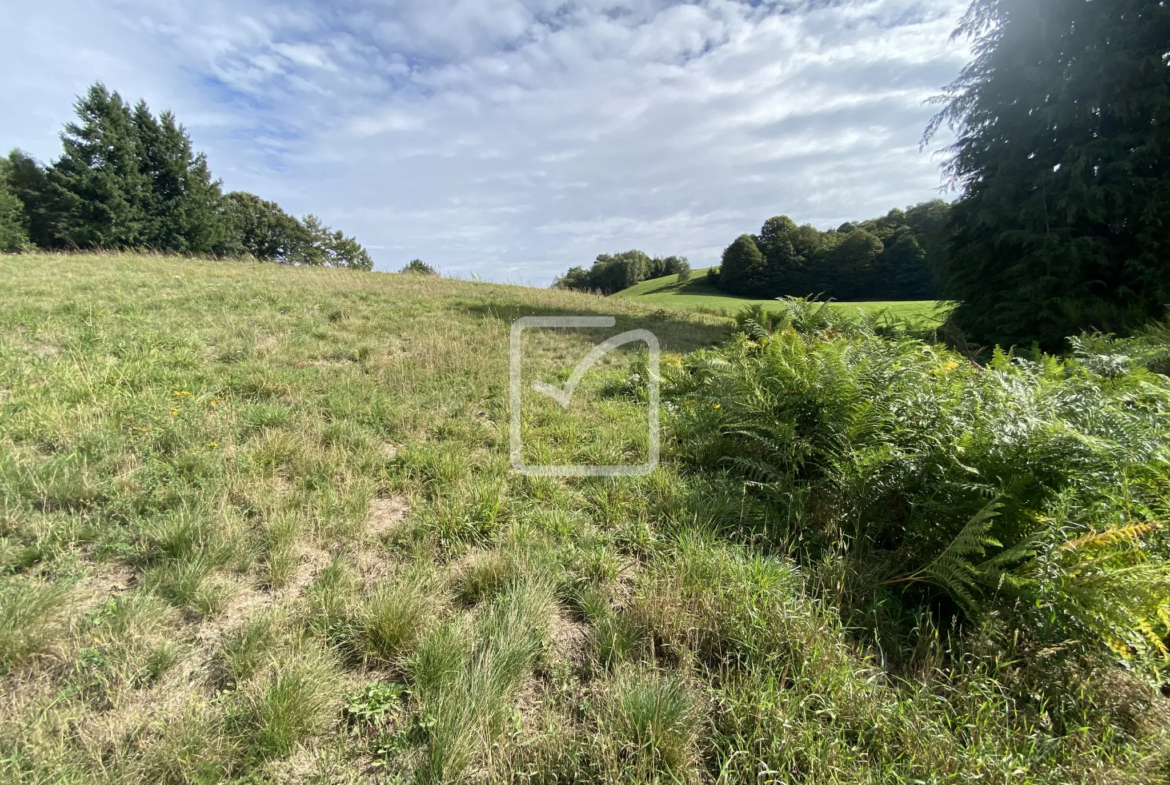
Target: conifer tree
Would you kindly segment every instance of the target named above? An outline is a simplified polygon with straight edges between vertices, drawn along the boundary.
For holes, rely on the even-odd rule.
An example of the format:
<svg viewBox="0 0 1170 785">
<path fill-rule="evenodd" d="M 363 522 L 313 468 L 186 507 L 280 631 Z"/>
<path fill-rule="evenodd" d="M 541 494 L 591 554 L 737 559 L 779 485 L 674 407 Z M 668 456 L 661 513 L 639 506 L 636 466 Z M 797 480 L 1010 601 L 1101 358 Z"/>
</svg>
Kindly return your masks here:
<svg viewBox="0 0 1170 785">
<path fill-rule="evenodd" d="M 306 236 L 298 263 L 302 264 L 364 270 L 371 270 L 373 266 L 372 259 L 355 239 L 347 237 L 340 231 L 336 231 L 325 225 L 317 216 L 309 214 L 300 222 Z"/>
<path fill-rule="evenodd" d="M 52 194 L 58 205 L 58 222 L 54 232 L 66 245 L 84 248 L 139 248 L 144 242 L 147 217 L 144 209 L 150 187 L 149 180 L 140 170 L 140 156 L 130 109 L 117 93 L 111 93 L 101 83 L 97 83 L 74 105 L 80 122 L 67 124 L 62 135 L 63 155 L 47 172 Z"/>
<path fill-rule="evenodd" d="M 1170 59 L 1170 4 L 1145 0 L 974 0 L 957 31 L 974 39 L 975 59 L 947 90 L 945 107 L 928 129 L 927 138 L 940 124 L 949 124 L 958 134 L 946 171 L 965 194 L 952 211 L 953 248 L 945 270 L 945 295 L 962 302 L 951 317 L 971 342 L 1027 345 L 1036 342 L 1046 349 L 1063 349 L 1066 336 L 1085 329 L 1124 332 L 1144 320 L 1161 314 L 1170 299 Z"/>
<path fill-rule="evenodd" d="M 162 250 L 196 253 L 211 253 L 227 239 L 227 229 L 220 203 L 223 198 L 219 182 L 212 180 L 204 153 L 194 154 L 188 134 L 170 112 L 164 112 L 156 119 L 141 100 L 134 108 L 132 119 L 139 158 L 139 171 L 149 179 L 149 188 L 144 197 L 144 225 L 142 235 L 144 244 Z"/>
</svg>

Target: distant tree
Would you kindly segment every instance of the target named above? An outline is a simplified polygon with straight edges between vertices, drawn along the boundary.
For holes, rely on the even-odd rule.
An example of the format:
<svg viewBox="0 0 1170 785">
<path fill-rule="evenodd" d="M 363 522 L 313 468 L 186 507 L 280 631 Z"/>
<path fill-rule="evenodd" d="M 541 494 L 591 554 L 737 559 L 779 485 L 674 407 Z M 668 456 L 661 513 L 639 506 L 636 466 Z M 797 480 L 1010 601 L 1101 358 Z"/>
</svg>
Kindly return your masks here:
<svg viewBox="0 0 1170 785">
<path fill-rule="evenodd" d="M 246 254 L 263 261 L 274 261 L 284 263 L 295 263 L 301 258 L 308 243 L 307 232 L 297 219 L 283 211 L 277 204 L 246 192 L 231 192 L 225 197 L 224 216 L 229 231 L 228 238 L 219 250 L 225 255 L 234 256 Z"/>
<path fill-rule="evenodd" d="M 876 235 L 862 228 L 857 228 L 844 237 L 832 252 L 833 278 L 832 291 L 835 297 L 844 300 L 854 300 L 866 296 L 866 290 L 871 285 L 874 263 L 885 247 Z"/>
<path fill-rule="evenodd" d="M 645 274 L 645 279 L 653 279 L 663 277 L 669 275 L 677 275 L 685 270 L 689 276 L 690 266 L 688 261 L 685 257 L 673 256 L 666 257 L 655 257 L 650 260 L 648 272 Z"/>
<path fill-rule="evenodd" d="M 895 208 L 881 218 L 841 224 L 840 230 L 821 231 L 808 224 L 799 226 L 786 215 L 767 219 L 753 240 L 764 261 L 760 264 L 743 242 L 737 248 L 735 261 L 720 277 L 721 288 L 733 293 L 761 297 L 821 295 L 844 300 L 871 299 L 934 299 L 937 295 L 933 265 L 945 257 L 949 206 L 940 199 L 903 210 Z"/>
<path fill-rule="evenodd" d="M 117 93 L 112 93 L 98 82 L 74 105 L 80 122 L 67 124 L 61 136 L 64 149 L 62 157 L 47 171 L 52 198 L 57 202 L 58 224 L 55 233 L 66 245 L 82 248 L 130 248 L 142 246 L 146 240 L 147 218 L 144 210 L 150 186 L 149 177 L 141 171 L 139 154 L 130 109 Z"/>
<path fill-rule="evenodd" d="M 372 270 L 372 259 L 356 240 L 328 227 L 314 216 L 307 216 L 304 224 L 283 211 L 278 205 L 242 191 L 223 196 L 220 182 L 212 178 L 205 156 L 194 151 L 189 135 L 169 111 L 156 117 L 142 100 L 133 108 L 99 82 L 90 87 L 76 103 L 77 121 L 66 125 L 62 134 L 63 154 L 48 169 L 20 151 L 12 150 L 0 172 L 0 186 L 23 206 L 23 225 L 29 241 L 41 248 L 149 248 L 165 251 L 251 257 L 285 263 L 322 265 Z"/>
<path fill-rule="evenodd" d="M 22 202 L 27 219 L 27 233 L 31 244 L 43 248 L 54 248 L 61 246 L 61 240 L 56 233 L 59 222 L 58 205 L 53 195 L 45 169 L 35 160 L 21 151 L 13 149 L 6 160 L 5 175 L 9 191 Z"/>
<path fill-rule="evenodd" d="M 720 288 L 731 293 L 761 297 L 768 297 L 768 274 L 765 258 L 758 247 L 755 238 L 749 234 L 743 234 L 726 248 L 722 256 L 721 273 L 719 279 Z"/>
<path fill-rule="evenodd" d="M 874 261 L 867 297 L 876 300 L 894 300 L 905 299 L 912 300 L 929 299 L 932 295 L 932 275 L 926 261 L 926 255 L 911 229 L 907 226 L 900 226 L 883 243 L 883 249 Z"/>
<path fill-rule="evenodd" d="M 433 276 L 438 276 L 438 270 L 418 259 L 413 259 L 399 271 L 400 273 L 407 274 L 415 274 Z"/>
<path fill-rule="evenodd" d="M 580 266 L 574 266 L 567 271 L 564 275 L 555 279 L 553 288 L 580 291 L 590 291 L 591 283 L 590 273 Z"/>
<path fill-rule="evenodd" d="M 930 280 L 926 298 L 934 299 L 940 296 L 940 281 L 945 269 L 951 236 L 949 224 L 951 205 L 940 199 L 916 205 L 907 209 L 905 213 L 906 224 L 914 234 L 915 239 L 923 250 Z"/>
<path fill-rule="evenodd" d="M 640 250 L 632 250 L 615 254 L 602 254 L 597 257 L 590 272 L 593 288 L 607 295 L 623 290 L 638 283 L 646 278 L 651 269 L 651 258 Z"/>
<path fill-rule="evenodd" d="M 679 280 L 686 280 L 690 274 L 690 265 L 685 257 L 673 256 L 652 258 L 637 249 L 619 253 L 598 255 L 588 271 L 576 265 L 554 281 L 553 288 L 595 292 L 607 295 L 623 290 L 644 280 L 662 277 L 668 275 L 679 275 Z"/>
<path fill-rule="evenodd" d="M 1065 336 L 1090 328 L 1124 333 L 1139 322 L 1162 314 L 1170 298 L 1170 56 L 1170 4 L 1146 0 L 1072 1 L 1066 0 L 974 0 L 956 32 L 973 38 L 975 58 L 945 92 L 946 105 L 926 133 L 946 123 L 958 134 L 945 170 L 964 194 L 952 209 L 953 242 L 944 277 L 946 296 L 961 301 L 951 318 L 971 342 L 1065 348 Z"/>
<path fill-rule="evenodd" d="M 759 287 L 765 296 L 773 297 L 782 295 L 803 296 L 809 294 L 809 284 L 805 256 L 796 248 L 803 244 L 802 232 L 788 216 L 778 216 L 766 220 L 757 238 L 757 244 L 766 261 L 766 273 L 761 276 Z"/>
<path fill-rule="evenodd" d="M 299 254 L 295 259 L 296 263 L 314 266 L 325 266 L 370 271 L 373 267 L 373 262 L 370 256 L 355 239 L 347 237 L 340 231 L 331 230 L 317 216 L 309 214 L 300 222 L 305 234 L 304 241 Z"/>
<path fill-rule="evenodd" d="M 14 252 L 27 249 L 29 245 L 28 230 L 28 217 L 23 203 L 13 192 L 9 184 L 9 173 L 10 165 L 7 159 L 0 159 L 0 252 Z"/>
<path fill-rule="evenodd" d="M 220 183 L 212 180 L 204 154 L 194 154 L 189 136 L 170 112 L 164 112 L 156 119 L 141 100 L 132 111 L 132 124 L 137 144 L 139 172 L 147 178 L 149 187 L 143 197 L 143 218 L 142 243 L 156 249 L 179 252 L 208 253 L 220 248 L 227 240 L 230 230 L 222 209 L 222 193 Z"/>
</svg>

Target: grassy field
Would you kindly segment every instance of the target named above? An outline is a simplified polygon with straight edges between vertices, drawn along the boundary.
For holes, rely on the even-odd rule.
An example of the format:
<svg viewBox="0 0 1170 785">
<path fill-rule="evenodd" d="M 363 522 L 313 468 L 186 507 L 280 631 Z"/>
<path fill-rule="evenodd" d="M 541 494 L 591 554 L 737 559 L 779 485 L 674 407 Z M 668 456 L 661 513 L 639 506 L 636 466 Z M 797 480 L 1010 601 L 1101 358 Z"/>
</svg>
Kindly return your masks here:
<svg viewBox="0 0 1170 785">
<path fill-rule="evenodd" d="M 726 319 L 656 308 L 657 302 L 439 279 L 147 256 L 0 256 L 0 781 L 15 783 L 417 782 L 1116 783 L 1165 781 L 1165 759 L 1153 756 L 1149 730 L 1054 726 L 1043 711 L 1023 711 L 1008 694 L 1020 664 L 946 655 L 938 637 L 921 639 L 921 657 L 896 677 L 882 672 L 883 653 L 843 622 L 836 606 L 848 593 L 829 565 L 798 565 L 766 532 L 776 524 L 727 474 L 688 469 L 666 419 L 664 465 L 646 477 L 604 479 L 523 477 L 509 470 L 507 393 L 509 326 L 523 315 L 615 314 L 617 329 L 649 328 L 662 339 L 665 365 L 729 337 Z M 639 350 L 626 347 L 588 373 L 568 411 L 546 397 L 526 393 L 522 407 L 525 459 L 562 463 L 636 463 L 646 454 L 646 412 L 638 392 Z M 524 378 L 563 381 L 596 334 L 526 331 Z M 1126 680 L 1110 676 L 1101 689 L 1124 698 Z"/>
<path fill-rule="evenodd" d="M 737 297 L 727 294 L 708 284 L 705 277 L 706 269 L 694 271 L 688 281 L 680 284 L 675 275 L 643 281 L 612 296 L 664 308 L 674 308 L 732 316 L 746 306 L 758 304 L 771 309 L 781 308 L 776 300 L 761 300 Z M 883 311 L 921 326 L 940 323 L 937 301 L 895 301 L 891 302 L 864 302 L 834 303 L 833 307 L 847 311 L 860 310 L 870 314 Z"/>
</svg>

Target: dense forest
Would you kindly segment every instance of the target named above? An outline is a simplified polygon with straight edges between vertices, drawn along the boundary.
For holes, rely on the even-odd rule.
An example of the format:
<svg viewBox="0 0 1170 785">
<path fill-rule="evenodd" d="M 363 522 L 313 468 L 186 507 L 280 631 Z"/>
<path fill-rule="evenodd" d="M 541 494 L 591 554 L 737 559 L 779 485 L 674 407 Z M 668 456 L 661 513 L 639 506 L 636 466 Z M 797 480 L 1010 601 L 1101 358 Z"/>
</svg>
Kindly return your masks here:
<svg viewBox="0 0 1170 785">
<path fill-rule="evenodd" d="M 594 292 L 608 295 L 630 287 L 642 281 L 677 274 L 680 280 L 688 280 L 691 270 L 688 260 L 684 256 L 652 257 L 639 250 L 631 250 L 626 252 L 599 255 L 589 270 L 576 265 L 553 283 L 554 288 Z"/>
<path fill-rule="evenodd" d="M 797 226 L 787 215 L 768 218 L 757 235 L 743 234 L 724 251 L 721 267 L 709 275 L 724 292 L 758 298 L 817 295 L 840 300 L 917 300 L 937 298 L 936 271 L 943 267 L 947 251 L 946 233 L 949 205 L 938 199 L 902 210 L 896 208 L 883 217 L 856 223 L 846 222 L 836 229 L 822 232 L 810 225 Z"/>
<path fill-rule="evenodd" d="M 0 251 L 14 252 L 34 247 L 49 250 L 98 249 L 135 249 L 256 259 L 294 264 L 372 269 L 372 259 L 356 240 L 330 228 L 312 214 L 297 220 L 274 203 L 247 192 L 223 193 L 221 182 L 213 179 L 204 154 L 194 152 L 188 133 L 169 111 L 155 116 L 143 100 L 132 106 L 98 82 L 76 103 L 77 121 L 66 124 L 62 135 L 63 155 L 47 167 L 16 149 L 0 162 Z"/>
</svg>

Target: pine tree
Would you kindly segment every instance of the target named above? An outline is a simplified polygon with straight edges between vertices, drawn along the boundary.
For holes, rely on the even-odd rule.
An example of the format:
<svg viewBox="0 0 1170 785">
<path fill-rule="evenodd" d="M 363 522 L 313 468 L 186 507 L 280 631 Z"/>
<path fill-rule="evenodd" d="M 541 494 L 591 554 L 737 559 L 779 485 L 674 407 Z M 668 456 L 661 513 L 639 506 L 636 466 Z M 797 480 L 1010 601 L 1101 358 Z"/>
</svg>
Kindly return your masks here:
<svg viewBox="0 0 1170 785">
<path fill-rule="evenodd" d="M 170 112 L 163 112 L 157 120 L 144 102 L 140 101 L 133 110 L 132 121 L 137 144 L 139 172 L 149 179 L 149 190 L 144 196 L 143 243 L 161 250 L 196 253 L 211 253 L 226 240 L 227 229 L 220 206 L 223 197 L 219 181 L 212 181 L 204 153 L 194 154 L 188 134 Z"/>
<path fill-rule="evenodd" d="M 976 58 L 947 90 L 945 107 L 927 131 L 949 123 L 959 135 L 946 171 L 966 193 L 952 209 L 953 248 L 945 270 L 946 296 L 962 301 L 952 320 L 974 342 L 1028 345 L 1035 341 L 1048 350 L 1065 348 L 1065 337 L 1086 328 L 1123 332 L 1161 312 L 1170 300 L 1170 124 L 1170 5 L 1146 0 L 974 0 L 958 31 L 973 38 Z"/>
<path fill-rule="evenodd" d="M 140 157 L 130 109 L 117 93 L 111 93 L 98 82 L 75 105 L 80 122 L 67 124 L 61 136 L 64 148 L 62 157 L 49 169 L 48 176 L 52 197 L 60 206 L 54 234 L 67 245 L 83 248 L 134 248 L 143 245 L 147 217 L 144 210 L 151 185 L 139 168 Z"/>
<path fill-rule="evenodd" d="M 306 236 L 300 256 L 296 261 L 301 264 L 363 270 L 371 270 L 373 266 L 372 259 L 356 239 L 347 237 L 342 232 L 330 229 L 317 216 L 310 214 L 300 221 Z"/>
</svg>

